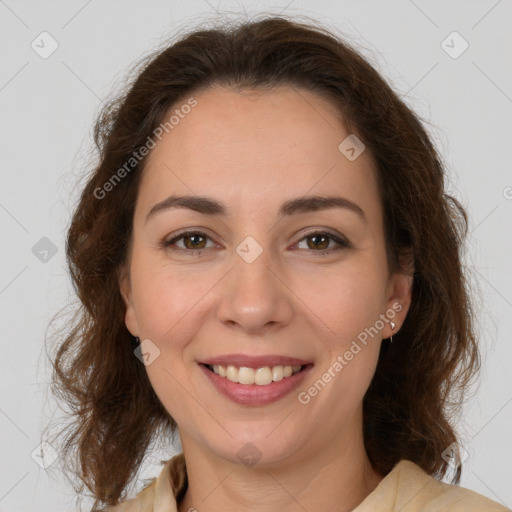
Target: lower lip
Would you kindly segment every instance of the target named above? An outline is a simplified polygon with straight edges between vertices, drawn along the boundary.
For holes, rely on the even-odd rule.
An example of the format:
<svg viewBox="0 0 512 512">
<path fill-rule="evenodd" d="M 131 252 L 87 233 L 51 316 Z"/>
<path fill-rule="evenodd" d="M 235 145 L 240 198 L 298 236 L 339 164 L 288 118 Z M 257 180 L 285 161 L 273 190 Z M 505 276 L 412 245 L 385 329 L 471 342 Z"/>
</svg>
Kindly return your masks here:
<svg viewBox="0 0 512 512">
<path fill-rule="evenodd" d="M 290 393 L 299 386 L 313 365 L 309 364 L 304 367 L 303 370 L 289 377 L 283 378 L 282 380 L 261 386 L 256 384 L 248 385 L 233 382 L 224 377 L 219 376 L 204 365 L 200 364 L 201 369 L 219 392 L 237 404 L 256 406 L 268 404 L 278 400 Z"/>
</svg>

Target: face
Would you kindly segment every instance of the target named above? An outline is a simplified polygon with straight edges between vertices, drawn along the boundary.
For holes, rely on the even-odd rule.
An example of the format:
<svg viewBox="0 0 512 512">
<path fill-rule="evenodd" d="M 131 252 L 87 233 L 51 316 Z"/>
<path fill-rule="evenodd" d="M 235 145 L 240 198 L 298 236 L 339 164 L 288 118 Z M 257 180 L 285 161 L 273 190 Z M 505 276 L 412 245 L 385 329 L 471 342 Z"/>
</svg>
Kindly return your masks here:
<svg viewBox="0 0 512 512">
<path fill-rule="evenodd" d="M 197 105 L 152 149 L 143 172 L 135 210 L 130 255 L 120 287 L 126 304 L 126 326 L 149 354 L 145 367 L 156 394 L 178 425 L 184 448 L 192 444 L 206 452 L 240 464 L 244 450 L 255 450 L 260 463 L 272 464 L 290 462 L 335 445 L 349 449 L 351 436 L 361 435 L 362 401 L 375 370 L 382 338 L 391 336 L 390 320 L 400 327 L 409 306 L 411 283 L 409 276 L 389 273 L 385 252 L 382 209 L 370 155 L 364 150 L 357 158 L 338 147 L 349 135 L 329 102 L 313 93 L 283 85 L 271 92 L 234 92 L 220 87 L 194 95 Z M 336 198 L 330 202 L 313 201 L 311 197 Z M 190 196 L 188 200 L 169 201 L 169 197 Z"/>
</svg>

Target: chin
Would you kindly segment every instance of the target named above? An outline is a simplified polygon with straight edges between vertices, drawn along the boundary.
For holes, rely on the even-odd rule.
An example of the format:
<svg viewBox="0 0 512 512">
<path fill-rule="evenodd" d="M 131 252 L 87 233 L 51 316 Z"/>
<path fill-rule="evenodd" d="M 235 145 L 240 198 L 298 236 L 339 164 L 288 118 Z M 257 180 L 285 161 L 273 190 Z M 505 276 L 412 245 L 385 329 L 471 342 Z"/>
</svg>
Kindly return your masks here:
<svg viewBox="0 0 512 512">
<path fill-rule="evenodd" d="M 285 431 L 279 433 L 279 422 L 274 422 L 267 421 L 264 428 L 260 425 L 248 427 L 246 423 L 238 429 L 226 427 L 233 437 L 228 435 L 224 436 L 222 445 L 218 443 L 219 438 L 209 440 L 208 444 L 211 450 L 219 456 L 233 463 L 246 465 L 248 467 L 271 467 L 281 463 L 294 454 L 298 447 L 305 445 L 302 436 L 295 438 Z"/>
</svg>

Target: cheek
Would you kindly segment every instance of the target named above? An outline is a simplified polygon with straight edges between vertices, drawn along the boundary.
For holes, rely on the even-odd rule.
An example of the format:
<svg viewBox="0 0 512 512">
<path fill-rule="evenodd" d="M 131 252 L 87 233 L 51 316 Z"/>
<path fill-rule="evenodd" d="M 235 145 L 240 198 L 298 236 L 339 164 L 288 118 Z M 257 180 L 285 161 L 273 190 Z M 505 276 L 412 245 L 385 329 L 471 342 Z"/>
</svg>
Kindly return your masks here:
<svg viewBox="0 0 512 512">
<path fill-rule="evenodd" d="M 347 341 L 356 336 L 363 330 L 374 325 L 379 316 L 383 312 L 385 279 L 378 266 L 355 261 L 353 265 L 347 266 L 337 272 L 326 272 L 324 276 L 318 275 L 300 284 L 302 290 L 299 295 L 305 298 L 304 302 L 318 315 L 335 339 Z"/>
<path fill-rule="evenodd" d="M 179 268 L 175 269 L 154 262 L 144 265 L 142 261 L 135 260 L 132 266 L 132 286 L 136 316 L 142 332 L 145 337 L 163 342 L 174 332 L 181 332 L 190 319 L 201 314 L 202 309 L 201 298 L 205 297 L 212 286 L 212 276 L 204 273 L 185 271 Z M 187 322 L 182 321 L 186 318 Z"/>
<path fill-rule="evenodd" d="M 190 407 L 190 398 L 184 389 L 189 381 L 188 369 L 183 361 L 186 346 L 200 328 L 202 316 L 202 304 L 201 299 L 212 285 L 198 276 L 194 277 L 187 273 L 171 270 L 169 266 L 159 265 L 153 260 L 144 265 L 141 259 L 134 259 L 132 269 L 132 287 L 137 320 L 142 336 L 155 344 L 158 350 L 158 355 L 150 365 L 146 366 L 148 377 L 155 392 L 167 411 L 177 420 L 187 416 L 186 410 Z"/>
<path fill-rule="evenodd" d="M 372 379 L 377 364 L 380 348 L 380 329 L 374 329 L 383 311 L 385 282 L 385 272 L 378 264 L 359 258 L 339 272 L 330 272 L 327 279 L 312 279 L 303 290 L 311 309 L 316 312 L 325 328 L 320 338 L 326 357 L 322 359 L 321 368 L 326 381 L 329 380 L 329 391 L 318 401 L 336 409 L 341 417 L 354 409 L 362 399 Z"/>
</svg>

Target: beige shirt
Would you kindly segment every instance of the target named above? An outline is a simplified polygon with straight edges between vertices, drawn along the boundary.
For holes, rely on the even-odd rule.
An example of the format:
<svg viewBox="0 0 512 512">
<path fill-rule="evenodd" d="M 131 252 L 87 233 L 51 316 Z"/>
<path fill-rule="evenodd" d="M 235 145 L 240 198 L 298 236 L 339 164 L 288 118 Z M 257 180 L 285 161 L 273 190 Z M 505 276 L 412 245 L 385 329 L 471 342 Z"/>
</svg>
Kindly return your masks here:
<svg viewBox="0 0 512 512">
<path fill-rule="evenodd" d="M 478 511 L 495 512 L 503 512 L 511 510 L 473 491 L 436 480 L 411 461 L 401 460 L 379 484 L 352 512 L 474 512 Z M 133 498 L 108 509 L 109 512 L 178 512 L 176 497 L 180 500 L 187 483 L 186 466 L 182 452 L 166 462 L 159 476 Z"/>
</svg>

